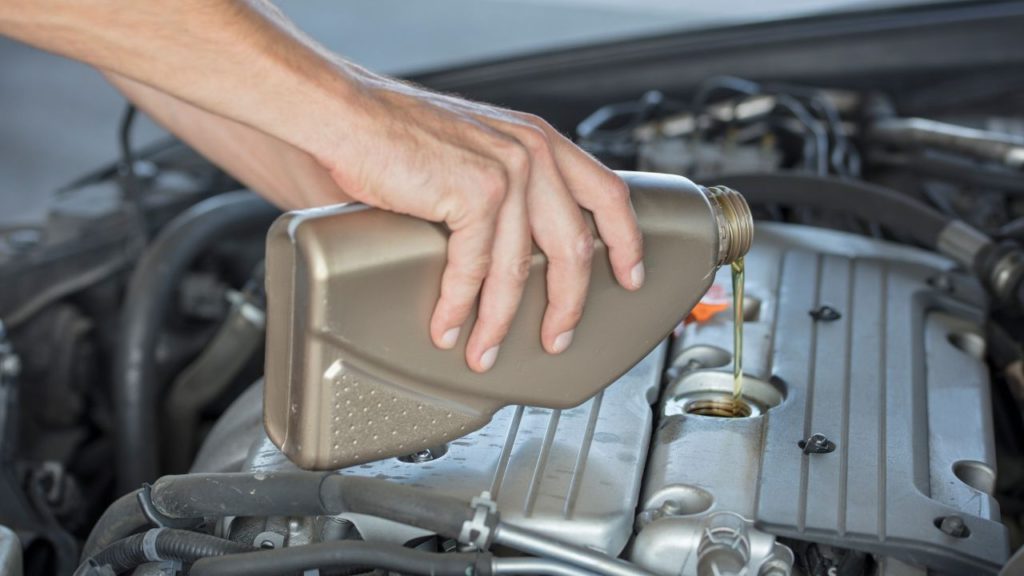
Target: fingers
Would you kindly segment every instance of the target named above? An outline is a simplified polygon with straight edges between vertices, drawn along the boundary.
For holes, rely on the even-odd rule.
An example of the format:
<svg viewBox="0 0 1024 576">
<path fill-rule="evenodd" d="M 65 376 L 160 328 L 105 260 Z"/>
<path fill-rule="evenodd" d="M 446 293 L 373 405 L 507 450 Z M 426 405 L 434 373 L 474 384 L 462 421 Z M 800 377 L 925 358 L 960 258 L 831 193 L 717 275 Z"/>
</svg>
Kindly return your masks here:
<svg viewBox="0 0 1024 576">
<path fill-rule="evenodd" d="M 475 116 L 493 131 L 483 149 L 489 152 L 492 168 L 483 179 L 471 177 L 456 187 L 467 190 L 456 202 L 457 206 L 445 219 L 452 231 L 440 297 L 431 322 L 431 336 L 436 346 L 450 349 L 458 343 L 461 328 L 479 298 L 478 317 L 466 344 L 466 362 L 473 371 L 484 372 L 495 366 L 501 345 L 515 317 L 529 272 L 532 238 L 548 258 L 546 277 L 548 303 L 541 326 L 541 344 L 548 353 L 561 353 L 571 345 L 576 327 L 582 317 L 589 281 L 595 240 L 583 217 L 581 207 L 593 212 L 598 231 L 608 247 L 610 261 L 619 284 L 634 291 L 643 284 L 642 240 L 624 182 L 537 118 L 498 114 Z M 473 189 L 481 189 L 482 199 L 471 196 Z"/>
<path fill-rule="evenodd" d="M 509 167 L 509 189 L 504 202 L 498 213 L 490 268 L 481 293 L 477 319 L 466 346 L 466 361 L 471 369 L 478 372 L 484 372 L 492 368 L 497 359 L 500 344 L 509 330 L 518 308 L 529 272 L 532 250 L 531 237 L 527 218 L 526 189 L 531 169 L 527 151 L 516 140 L 508 139 L 501 148 Z"/>
<path fill-rule="evenodd" d="M 478 372 L 484 372 L 492 368 L 497 359 L 500 344 L 506 335 L 516 314 L 529 273 L 531 258 L 531 246 L 524 194 L 522 189 L 516 192 L 511 192 L 499 215 L 490 268 L 481 293 L 477 319 L 466 346 L 466 361 L 470 368 Z"/>
<path fill-rule="evenodd" d="M 461 198 L 454 200 L 451 208 L 445 208 L 445 220 L 452 232 L 449 238 L 446 266 L 442 276 L 441 293 L 431 320 L 430 333 L 435 346 L 445 349 L 453 348 L 459 339 L 461 327 L 473 309 L 482 284 L 491 266 L 492 250 L 496 229 L 496 216 L 504 201 L 507 179 L 503 171 L 495 168 L 481 170 L 478 177 L 462 183 L 467 195 L 475 188 L 479 196 L 471 201 Z"/>
<path fill-rule="evenodd" d="M 645 271 L 642 258 L 642 237 L 630 199 L 628 186 L 612 171 L 603 166 L 567 139 L 545 124 L 545 130 L 552 142 L 554 153 L 569 190 L 580 206 L 592 212 L 600 235 L 609 250 L 609 259 L 618 282 L 626 289 L 635 290 L 642 286 L 645 278 Z"/>
<path fill-rule="evenodd" d="M 530 185 L 527 195 L 527 203 L 532 234 L 538 245 L 548 258 L 546 278 L 548 303 L 541 326 L 541 342 L 546 351 L 555 354 L 565 351 L 572 342 L 575 328 L 582 316 L 590 275 L 594 239 L 584 220 L 579 207 L 567 188 L 553 154 L 550 140 L 542 130 L 531 128 L 529 132 L 520 133 L 520 138 L 527 142 L 533 159 Z"/>
</svg>

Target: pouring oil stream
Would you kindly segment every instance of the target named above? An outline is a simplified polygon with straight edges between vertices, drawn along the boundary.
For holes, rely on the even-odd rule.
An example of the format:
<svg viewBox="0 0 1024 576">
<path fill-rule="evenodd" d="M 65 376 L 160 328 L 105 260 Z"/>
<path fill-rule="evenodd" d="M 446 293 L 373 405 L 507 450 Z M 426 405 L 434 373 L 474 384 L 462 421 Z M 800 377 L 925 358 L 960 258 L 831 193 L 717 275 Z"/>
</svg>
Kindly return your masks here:
<svg viewBox="0 0 1024 576">
<path fill-rule="evenodd" d="M 734 345 L 733 364 L 733 400 L 737 401 L 742 397 L 743 385 L 743 368 L 742 364 L 744 316 L 743 312 L 744 296 L 744 258 L 740 257 L 731 263 L 733 300 Z"/>
</svg>

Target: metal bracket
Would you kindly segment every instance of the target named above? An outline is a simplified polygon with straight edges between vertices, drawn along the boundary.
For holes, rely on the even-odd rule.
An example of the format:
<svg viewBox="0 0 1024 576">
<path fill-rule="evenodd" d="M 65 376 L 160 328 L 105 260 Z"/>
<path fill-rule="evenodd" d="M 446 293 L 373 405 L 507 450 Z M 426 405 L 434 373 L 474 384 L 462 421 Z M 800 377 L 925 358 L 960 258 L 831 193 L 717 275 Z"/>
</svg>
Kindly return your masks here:
<svg viewBox="0 0 1024 576">
<path fill-rule="evenodd" d="M 471 546 L 478 550 L 487 550 L 492 542 L 494 529 L 498 522 L 498 512 L 497 505 L 492 499 L 489 491 L 483 491 L 480 495 L 472 499 L 470 505 L 475 511 L 472 519 L 464 522 L 458 538 L 460 543 Z"/>
</svg>

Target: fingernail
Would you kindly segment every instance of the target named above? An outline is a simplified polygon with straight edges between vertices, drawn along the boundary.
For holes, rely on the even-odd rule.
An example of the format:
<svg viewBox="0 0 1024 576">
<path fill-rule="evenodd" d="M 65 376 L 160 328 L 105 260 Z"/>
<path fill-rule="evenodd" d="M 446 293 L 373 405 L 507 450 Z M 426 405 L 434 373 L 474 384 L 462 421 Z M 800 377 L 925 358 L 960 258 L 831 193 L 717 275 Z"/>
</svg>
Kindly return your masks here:
<svg viewBox="0 0 1024 576">
<path fill-rule="evenodd" d="M 639 288 L 643 285 L 645 277 L 645 268 L 643 262 L 640 262 L 635 265 L 631 271 L 631 280 L 633 288 Z"/>
<path fill-rule="evenodd" d="M 489 371 L 495 364 L 499 348 L 498 346 L 494 346 L 483 353 L 480 358 L 480 364 L 483 371 Z"/>
<path fill-rule="evenodd" d="M 448 349 L 454 347 L 458 339 L 460 332 L 460 327 L 455 327 L 446 331 L 441 338 L 441 348 Z"/>
<path fill-rule="evenodd" d="M 553 344 L 553 352 L 557 354 L 566 350 L 572 342 L 574 334 L 574 330 L 571 330 L 564 332 L 557 336 Z"/>
</svg>

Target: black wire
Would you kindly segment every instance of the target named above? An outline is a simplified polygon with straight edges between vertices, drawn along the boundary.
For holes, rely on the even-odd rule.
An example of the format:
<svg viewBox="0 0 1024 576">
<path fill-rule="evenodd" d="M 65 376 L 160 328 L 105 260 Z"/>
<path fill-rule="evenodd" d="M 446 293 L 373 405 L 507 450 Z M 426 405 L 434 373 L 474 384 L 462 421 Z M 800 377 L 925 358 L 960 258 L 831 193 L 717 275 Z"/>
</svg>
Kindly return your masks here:
<svg viewBox="0 0 1024 576">
<path fill-rule="evenodd" d="M 760 94 L 761 88 L 757 83 L 740 78 L 729 76 L 716 76 L 708 79 L 701 83 L 691 102 L 691 115 L 693 119 L 693 128 L 691 141 L 694 169 L 699 165 L 700 145 L 703 135 L 703 130 L 700 120 L 704 109 L 711 95 L 719 91 L 727 91 L 742 94 L 748 96 L 754 96 Z"/>
<path fill-rule="evenodd" d="M 131 138 L 132 128 L 137 115 L 137 108 L 134 104 L 128 103 L 125 108 L 120 121 L 118 133 L 118 139 L 120 155 L 120 163 L 118 168 L 125 200 L 134 207 L 141 224 L 141 229 L 147 240 L 151 234 L 142 200 L 141 189 L 136 171 L 135 163 L 136 159 L 132 146 Z"/>
<path fill-rule="evenodd" d="M 794 97 L 785 93 L 778 93 L 774 95 L 776 99 L 776 105 L 787 109 L 807 130 L 813 137 L 813 146 L 815 151 L 813 157 L 815 170 L 819 176 L 828 176 L 828 135 L 821 122 L 815 119 L 804 105 Z"/>
<path fill-rule="evenodd" d="M 122 168 L 126 173 L 134 175 L 134 158 L 131 141 L 131 132 L 137 113 L 137 109 L 135 105 L 128 103 L 122 115 L 119 128 L 119 146 Z"/>
<path fill-rule="evenodd" d="M 727 91 L 749 96 L 764 94 L 775 96 L 776 106 L 787 110 L 805 129 L 812 139 L 804 138 L 804 159 L 808 166 L 820 175 L 828 175 L 828 131 L 823 123 L 817 120 L 797 98 L 783 91 L 769 89 L 755 82 L 731 76 L 719 76 L 708 79 L 700 85 L 691 102 L 691 111 L 694 121 L 692 141 L 695 166 L 699 158 L 699 146 L 703 133 L 700 123 L 700 117 L 706 104 L 715 92 Z"/>
<path fill-rule="evenodd" d="M 842 123 L 841 116 L 837 108 L 819 89 L 789 84 L 772 83 L 766 88 L 772 91 L 788 93 L 798 98 L 808 101 L 814 111 L 825 120 L 826 126 L 831 134 L 835 144 L 829 158 L 833 168 L 838 174 L 856 177 L 860 174 L 860 158 L 856 148 L 851 145 Z"/>
</svg>

